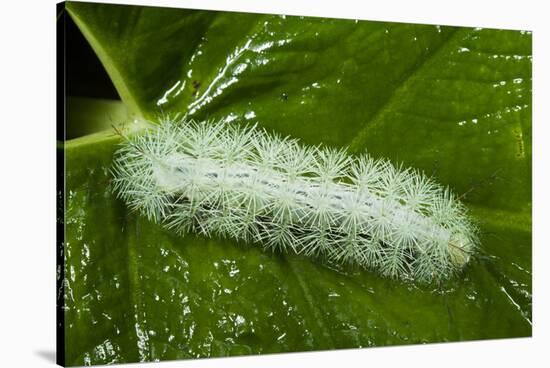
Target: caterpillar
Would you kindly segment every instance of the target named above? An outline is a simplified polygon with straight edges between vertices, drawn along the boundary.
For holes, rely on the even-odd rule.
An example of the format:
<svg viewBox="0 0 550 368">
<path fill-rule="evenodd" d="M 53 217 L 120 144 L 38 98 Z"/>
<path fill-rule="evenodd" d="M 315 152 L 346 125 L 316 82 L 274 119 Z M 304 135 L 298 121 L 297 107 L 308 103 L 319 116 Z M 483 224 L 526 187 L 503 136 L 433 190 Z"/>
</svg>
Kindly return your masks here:
<svg viewBox="0 0 550 368">
<path fill-rule="evenodd" d="M 316 258 L 338 265 L 356 265 L 388 277 L 430 282 L 448 278 L 464 267 L 476 249 L 478 241 L 476 227 L 469 218 L 465 207 L 448 188 L 438 184 L 418 170 L 396 166 L 385 159 L 375 159 L 367 154 L 347 155 L 346 150 L 323 146 L 306 146 L 296 139 L 272 133 L 256 126 L 243 126 L 227 123 L 164 118 L 159 124 L 143 133 L 123 140 L 121 147 L 115 152 L 112 170 L 115 194 L 132 209 L 182 235 L 190 232 L 231 238 L 260 245 L 273 251 L 290 252 Z"/>
</svg>

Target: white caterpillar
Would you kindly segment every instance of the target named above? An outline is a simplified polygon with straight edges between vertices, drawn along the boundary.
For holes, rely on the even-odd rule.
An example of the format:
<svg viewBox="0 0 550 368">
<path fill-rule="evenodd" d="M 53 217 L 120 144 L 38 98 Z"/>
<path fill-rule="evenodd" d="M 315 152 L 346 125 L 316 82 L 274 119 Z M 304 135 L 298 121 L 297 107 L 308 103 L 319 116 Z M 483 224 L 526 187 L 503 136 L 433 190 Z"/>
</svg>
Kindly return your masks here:
<svg viewBox="0 0 550 368">
<path fill-rule="evenodd" d="M 386 160 L 375 160 L 365 154 L 355 157 L 347 155 L 344 150 L 318 146 L 312 147 L 301 145 L 297 140 L 268 133 L 262 129 L 223 123 L 164 120 L 158 127 L 126 140 L 115 156 L 113 169 L 115 190 L 131 209 L 138 210 L 149 218 L 183 234 L 189 231 L 232 238 L 260 244 L 266 248 L 319 257 L 330 262 L 355 264 L 377 271 L 386 276 L 431 281 L 449 277 L 467 263 L 477 244 L 476 229 L 467 217 L 465 208 L 449 190 L 435 183 L 418 171 L 396 167 Z"/>
</svg>

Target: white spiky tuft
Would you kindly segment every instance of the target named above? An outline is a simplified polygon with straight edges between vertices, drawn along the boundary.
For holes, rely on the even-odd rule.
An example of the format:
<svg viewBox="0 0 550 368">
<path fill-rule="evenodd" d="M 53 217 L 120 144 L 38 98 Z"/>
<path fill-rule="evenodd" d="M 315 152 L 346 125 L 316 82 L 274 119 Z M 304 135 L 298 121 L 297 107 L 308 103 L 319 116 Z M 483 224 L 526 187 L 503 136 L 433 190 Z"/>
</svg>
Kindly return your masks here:
<svg viewBox="0 0 550 368">
<path fill-rule="evenodd" d="M 240 127 L 232 124 L 165 119 L 157 128 L 127 140 L 116 153 L 113 168 L 115 190 L 131 209 L 138 210 L 148 218 L 182 234 L 192 231 L 211 236 L 220 236 L 257 243 L 268 249 L 314 256 L 340 264 L 354 264 L 379 272 L 385 276 L 431 281 L 449 277 L 465 265 L 474 251 L 477 242 L 476 229 L 468 219 L 465 208 L 448 189 L 437 184 L 416 170 L 396 167 L 386 160 L 376 160 L 366 155 L 350 156 L 343 150 L 318 146 L 308 147 L 291 138 L 278 136 L 256 127 Z"/>
</svg>

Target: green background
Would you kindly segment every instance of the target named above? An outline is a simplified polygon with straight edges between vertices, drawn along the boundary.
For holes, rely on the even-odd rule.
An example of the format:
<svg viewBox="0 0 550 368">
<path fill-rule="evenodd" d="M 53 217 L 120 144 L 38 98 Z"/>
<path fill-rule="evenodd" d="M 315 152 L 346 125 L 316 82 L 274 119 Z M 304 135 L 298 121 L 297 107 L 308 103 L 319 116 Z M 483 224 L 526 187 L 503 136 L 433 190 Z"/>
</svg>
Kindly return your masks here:
<svg viewBox="0 0 550 368">
<path fill-rule="evenodd" d="M 68 2 L 61 17 L 70 16 L 87 39 L 109 75 L 123 102 L 72 98 L 68 100 L 67 136 L 74 137 L 64 144 L 66 164 L 64 262 L 61 295 L 65 321 L 65 353 L 67 365 L 97 364 L 452 341 L 531 336 L 531 32 L 314 18 Z M 421 285 L 382 278 L 372 273 L 353 268 L 332 269 L 296 255 L 266 253 L 256 246 L 195 236 L 178 237 L 130 211 L 113 195 L 109 170 L 119 139 L 109 127 L 113 123 L 129 131 L 139 131 L 143 125 L 132 121 L 177 112 L 198 119 L 223 119 L 235 124 L 254 123 L 313 145 L 347 146 L 350 153 L 365 152 L 423 170 L 461 196 L 481 230 L 480 251 L 459 277 L 438 285 Z"/>
</svg>

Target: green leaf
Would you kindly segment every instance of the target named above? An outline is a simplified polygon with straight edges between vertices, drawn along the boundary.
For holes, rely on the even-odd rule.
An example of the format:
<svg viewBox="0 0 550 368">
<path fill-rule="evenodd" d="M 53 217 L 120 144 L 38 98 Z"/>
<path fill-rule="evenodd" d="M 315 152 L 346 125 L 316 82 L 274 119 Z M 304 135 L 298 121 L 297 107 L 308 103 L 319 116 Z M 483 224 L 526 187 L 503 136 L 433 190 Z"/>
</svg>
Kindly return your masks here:
<svg viewBox="0 0 550 368">
<path fill-rule="evenodd" d="M 67 121 L 71 123 L 67 124 L 66 135 L 67 139 L 71 139 L 111 129 L 111 127 L 129 119 L 129 113 L 127 108 L 122 102 L 105 99 L 98 99 L 78 97 L 72 97 L 68 96 L 66 105 L 67 107 Z"/>
<path fill-rule="evenodd" d="M 181 238 L 127 210 L 112 194 L 109 170 L 118 138 L 110 131 L 79 138 L 66 143 L 66 226 L 64 298 L 67 364 L 125 362 L 480 339 L 531 336 L 531 34 L 526 32 L 268 15 L 213 12 L 69 2 L 67 9 L 101 60 L 129 111 L 152 119 L 162 113 L 182 113 L 197 119 L 223 119 L 237 123 L 254 122 L 283 134 L 300 138 L 307 143 L 349 147 L 350 152 L 367 151 L 424 170 L 462 196 L 481 229 L 481 250 L 462 275 L 441 285 L 421 286 L 387 279 L 356 269 L 330 269 L 300 256 L 265 253 L 257 246 L 191 236 Z M 106 115 L 99 109 L 96 116 L 90 111 L 91 126 L 101 127 Z"/>
</svg>

